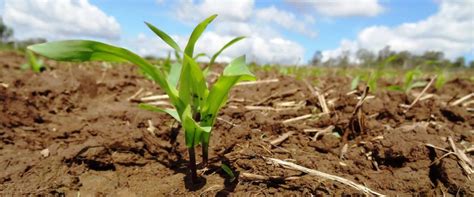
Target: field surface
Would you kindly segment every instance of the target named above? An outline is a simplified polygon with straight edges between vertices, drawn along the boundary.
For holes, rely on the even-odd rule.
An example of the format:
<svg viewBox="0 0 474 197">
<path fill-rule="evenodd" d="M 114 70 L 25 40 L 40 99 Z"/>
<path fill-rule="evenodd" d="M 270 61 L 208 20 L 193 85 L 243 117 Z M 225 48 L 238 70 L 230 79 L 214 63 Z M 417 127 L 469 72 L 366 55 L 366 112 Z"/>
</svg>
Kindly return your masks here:
<svg viewBox="0 0 474 197">
<path fill-rule="evenodd" d="M 472 166 L 474 134 L 473 101 L 459 99 L 474 92 L 474 83 L 468 79 L 452 77 L 441 90 L 430 87 L 409 110 L 402 105 L 410 105 L 423 88 L 417 88 L 408 93 L 380 89 L 376 92 L 369 91 L 363 102 L 358 104 L 365 88 L 360 84 L 356 91 L 350 92 L 350 77 L 328 73 L 303 79 L 282 75 L 275 71 L 256 71 L 260 83 L 239 85 L 231 92 L 228 103 L 221 112 L 210 142 L 210 166 L 200 170 L 202 181 L 192 186 L 186 176 L 188 156 L 184 141 L 184 135 L 174 120 L 167 115 L 141 110 L 137 106 L 141 98 L 164 94 L 158 87 L 137 72 L 136 67 L 131 65 L 107 65 L 100 63 L 77 64 L 48 61 L 49 69 L 39 74 L 18 69 L 25 61 L 23 56 L 2 52 L 0 56 L 0 175 L 0 195 L 50 195 L 85 196 L 107 194 L 114 196 L 212 196 L 217 195 L 256 196 L 291 195 L 295 196 L 357 194 L 364 193 L 343 183 L 277 164 L 272 158 L 281 160 L 349 180 L 378 193 L 389 195 L 423 194 L 429 196 L 448 194 L 474 195 L 474 181 L 468 178 Z M 221 164 L 226 164 L 232 169 L 236 178 L 232 178 L 222 170 Z M 396 81 L 382 81 L 381 85 L 392 84 Z M 166 101 L 152 101 L 157 105 Z M 325 104 L 329 112 L 324 113 Z"/>
</svg>

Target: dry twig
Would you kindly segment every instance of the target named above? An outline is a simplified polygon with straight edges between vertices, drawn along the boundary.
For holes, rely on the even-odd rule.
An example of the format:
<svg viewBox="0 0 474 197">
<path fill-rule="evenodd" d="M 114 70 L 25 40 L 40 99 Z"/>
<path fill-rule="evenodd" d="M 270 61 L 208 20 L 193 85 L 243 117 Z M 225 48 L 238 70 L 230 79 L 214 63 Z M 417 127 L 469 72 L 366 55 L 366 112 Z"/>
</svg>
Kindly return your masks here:
<svg viewBox="0 0 474 197">
<path fill-rule="evenodd" d="M 138 100 L 142 102 L 153 101 L 167 99 L 170 97 L 167 95 L 153 95 L 151 96 L 143 97 L 139 99 Z"/>
<path fill-rule="evenodd" d="M 316 132 L 316 133 L 312 139 L 314 141 L 316 141 L 320 135 L 321 135 L 332 132 L 332 131 L 335 127 L 336 126 L 333 125 L 329 126 L 323 129 L 304 129 L 304 132 L 308 133 L 315 132 Z"/>
<path fill-rule="evenodd" d="M 141 87 L 138 91 L 128 98 L 127 97 L 127 101 L 131 101 L 135 99 L 136 97 L 142 93 L 144 89 L 142 88 Z"/>
<path fill-rule="evenodd" d="M 241 178 L 245 180 L 252 181 L 280 181 L 295 180 L 300 178 L 301 177 L 293 176 L 286 177 L 274 176 L 267 176 L 250 173 L 244 172 L 243 172 L 238 176 Z"/>
<path fill-rule="evenodd" d="M 279 137 L 275 139 L 270 142 L 271 145 L 276 146 L 280 144 L 284 141 L 289 138 L 289 136 L 293 135 L 296 132 L 292 131 L 288 131 L 290 132 L 285 133 Z"/>
<path fill-rule="evenodd" d="M 279 79 L 267 79 L 265 80 L 251 81 L 245 82 L 241 82 L 236 84 L 236 86 L 240 86 L 253 85 L 264 84 L 268 83 L 272 83 L 279 82 Z"/>
<path fill-rule="evenodd" d="M 259 101 L 252 104 L 255 105 L 260 105 L 265 102 L 269 100 L 277 98 L 282 97 L 290 96 L 298 92 L 300 90 L 298 89 L 288 89 L 290 90 L 281 91 L 274 93 L 269 96 L 265 97 Z"/>
<path fill-rule="evenodd" d="M 283 124 L 287 124 L 293 122 L 306 119 L 310 118 L 314 115 L 310 114 L 306 114 L 306 115 L 299 116 L 294 118 L 292 118 L 282 121 Z"/>
<path fill-rule="evenodd" d="M 220 117 L 217 117 L 217 120 L 221 121 L 230 125 L 234 127 L 239 127 L 239 125 L 237 125 L 231 122 Z"/>
<path fill-rule="evenodd" d="M 272 158 L 268 158 L 264 157 L 265 159 L 273 164 L 276 164 L 281 166 L 285 168 L 296 170 L 306 173 L 310 175 L 321 177 L 327 179 L 334 181 L 336 181 L 349 186 L 355 189 L 364 193 L 373 195 L 378 196 L 386 196 L 382 194 L 372 190 L 369 188 L 359 184 L 347 179 L 337 176 L 329 174 L 319 171 L 312 169 L 307 168 L 296 164 L 278 159 Z"/>
<path fill-rule="evenodd" d="M 323 112 L 323 113 L 328 114 L 330 112 L 325 99 L 324 95 L 323 95 L 314 89 L 314 87 L 306 80 L 304 80 L 304 82 L 309 90 L 310 90 L 313 95 L 317 97 Z"/>
<path fill-rule="evenodd" d="M 300 107 L 288 108 L 276 108 L 265 106 L 258 106 L 248 105 L 243 107 L 248 110 L 254 110 L 271 111 L 281 111 L 294 110 L 298 110 L 299 108 Z M 231 108 L 235 106 L 229 105 L 230 109 Z M 238 108 L 236 105 L 235 108 Z"/>
<path fill-rule="evenodd" d="M 153 124 L 151 120 L 148 120 L 149 127 L 147 128 L 147 132 L 148 130 L 154 137 L 155 133 L 156 128 L 157 129 Z"/>
<path fill-rule="evenodd" d="M 362 108 L 364 102 L 367 96 L 369 91 L 369 87 L 367 86 L 366 86 L 357 104 L 356 105 L 349 122 L 349 127 L 353 133 L 364 133 L 365 117 L 363 113 Z M 345 132 L 342 138 L 344 142 L 347 142 L 349 136 L 349 132 Z"/>
<path fill-rule="evenodd" d="M 426 146 L 439 150 L 446 152 L 446 154 L 445 154 L 433 162 L 434 163 L 441 160 L 449 155 L 454 154 L 458 158 L 458 162 L 466 174 L 469 179 L 470 179 L 470 175 L 474 173 L 473 168 L 474 168 L 474 164 L 470 158 L 465 154 L 470 149 L 462 150 L 458 149 L 453 140 L 451 137 L 448 137 L 448 141 L 452 150 L 452 151 L 429 144 L 425 144 L 425 146 Z"/>
<path fill-rule="evenodd" d="M 458 99 L 450 104 L 450 106 L 455 106 L 460 104 L 474 96 L 474 93 L 471 93 L 467 95 L 459 99 Z"/>
<path fill-rule="evenodd" d="M 432 77 L 430 81 L 425 87 L 419 95 L 418 93 L 418 95 L 415 99 L 411 104 L 406 107 L 408 108 L 403 111 L 403 113 L 405 113 L 409 111 L 420 99 L 425 93 L 433 83 L 436 80 L 437 76 L 435 75 L 436 76 Z"/>
</svg>

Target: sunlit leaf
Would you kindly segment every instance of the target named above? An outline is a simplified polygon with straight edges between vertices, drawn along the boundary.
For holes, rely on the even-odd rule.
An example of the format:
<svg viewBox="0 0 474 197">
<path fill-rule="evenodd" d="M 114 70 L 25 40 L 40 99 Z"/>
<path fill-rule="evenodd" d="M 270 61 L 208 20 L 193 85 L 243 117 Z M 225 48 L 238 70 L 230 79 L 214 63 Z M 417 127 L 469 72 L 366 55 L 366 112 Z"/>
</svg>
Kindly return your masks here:
<svg viewBox="0 0 474 197">
<path fill-rule="evenodd" d="M 51 42 L 33 45 L 28 47 L 28 49 L 51 59 L 62 61 L 128 61 L 136 65 L 162 87 L 166 92 L 175 106 L 181 106 L 182 104 L 177 95 L 178 95 L 176 88 L 170 86 L 161 70 L 151 64 L 139 56 L 123 48 L 118 47 L 95 41 L 83 40 L 67 40 L 63 41 Z"/>
<path fill-rule="evenodd" d="M 179 115 L 176 109 L 165 108 L 161 108 L 151 105 L 142 103 L 138 105 L 139 107 L 140 108 L 146 110 L 155 112 L 166 113 L 173 117 L 175 119 L 179 122 L 181 122 L 180 116 Z"/>
<path fill-rule="evenodd" d="M 164 32 L 152 25 L 152 24 L 145 22 L 146 25 L 158 36 L 171 47 L 176 51 L 181 51 L 181 50 L 178 44 L 168 35 Z"/>
<path fill-rule="evenodd" d="M 209 66 L 212 66 L 214 63 L 217 57 L 227 48 L 237 42 L 245 38 L 244 36 L 240 36 L 242 37 L 237 37 L 233 39 L 226 44 L 217 52 L 213 55 L 209 63 Z"/>
<path fill-rule="evenodd" d="M 189 57 L 193 57 L 194 48 L 197 41 L 205 29 L 207 28 L 208 24 L 212 22 L 217 16 L 216 14 L 207 18 L 195 27 L 189 39 L 185 49 L 185 54 L 189 56 Z"/>
<path fill-rule="evenodd" d="M 218 110 L 226 103 L 229 91 L 237 82 L 245 80 L 255 80 L 254 76 L 249 70 L 245 62 L 245 56 L 241 56 L 233 60 L 225 69 L 222 76 L 220 76 L 216 83 L 212 87 L 205 103 L 202 115 L 202 125 L 209 126 L 213 126 Z"/>
</svg>

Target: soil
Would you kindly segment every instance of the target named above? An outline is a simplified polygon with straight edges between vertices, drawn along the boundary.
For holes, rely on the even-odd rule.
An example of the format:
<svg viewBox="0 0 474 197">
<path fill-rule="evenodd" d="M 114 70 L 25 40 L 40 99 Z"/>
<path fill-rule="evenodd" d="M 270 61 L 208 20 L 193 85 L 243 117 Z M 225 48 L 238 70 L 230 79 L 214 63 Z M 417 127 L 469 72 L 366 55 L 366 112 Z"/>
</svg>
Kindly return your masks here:
<svg viewBox="0 0 474 197">
<path fill-rule="evenodd" d="M 362 106 L 360 116 L 356 121 L 351 121 L 353 112 L 364 87 L 360 84 L 356 93 L 348 95 L 350 78 L 332 73 L 305 79 L 316 86 L 326 99 L 330 113 L 324 114 L 316 96 L 310 91 L 304 81 L 291 76 L 282 76 L 273 71 L 256 73 L 259 79 L 278 79 L 278 82 L 238 86 L 231 92 L 228 103 L 221 111 L 210 142 L 210 166 L 200 170 L 201 183 L 192 185 L 186 176 L 188 156 L 183 134 L 173 119 L 167 115 L 142 110 L 128 99 L 142 88 L 144 93 L 164 94 L 158 87 L 138 73 L 135 66 L 97 63 L 70 63 L 47 61 L 48 70 L 41 73 L 20 70 L 20 65 L 25 62 L 23 56 L 3 51 L 0 55 L 0 176 L 0 196 L 39 195 L 95 196 L 100 195 L 125 196 L 219 196 L 223 195 L 242 196 L 254 195 L 265 196 L 356 195 L 364 193 L 343 184 L 269 163 L 265 158 L 276 158 L 292 162 L 302 166 L 345 178 L 387 195 L 423 195 L 430 196 L 447 194 L 474 196 L 474 183 L 463 170 L 454 154 L 443 156 L 446 152 L 427 146 L 429 144 L 452 151 L 447 138 L 451 138 L 460 150 L 471 147 L 474 140 L 474 114 L 466 109 L 474 106 L 449 106 L 453 101 L 474 92 L 474 83 L 468 79 L 454 78 L 441 89 L 428 88 L 427 94 L 434 94 L 431 98 L 419 101 L 406 114 L 400 104 L 408 105 L 416 98 L 412 94 L 382 90 L 371 92 Z M 330 132 L 313 139 L 314 134 L 304 129 L 322 129 L 335 126 Z M 295 132 L 284 141 L 272 146 L 269 142 L 288 132 Z M 222 170 L 221 164 L 226 164 L 232 169 L 236 178 L 232 178 Z M 288 122 L 284 120 L 313 113 L 310 118 Z M 279 110 L 256 110 L 244 106 L 261 106 Z M 268 177 L 263 179 L 249 178 L 245 173 Z M 149 120 L 156 129 L 149 131 Z M 465 153 L 472 161 L 472 153 Z M 200 154 L 200 146 L 195 150 Z M 286 104 L 292 107 L 280 107 Z M 412 91 L 420 92 L 421 88 Z"/>
</svg>

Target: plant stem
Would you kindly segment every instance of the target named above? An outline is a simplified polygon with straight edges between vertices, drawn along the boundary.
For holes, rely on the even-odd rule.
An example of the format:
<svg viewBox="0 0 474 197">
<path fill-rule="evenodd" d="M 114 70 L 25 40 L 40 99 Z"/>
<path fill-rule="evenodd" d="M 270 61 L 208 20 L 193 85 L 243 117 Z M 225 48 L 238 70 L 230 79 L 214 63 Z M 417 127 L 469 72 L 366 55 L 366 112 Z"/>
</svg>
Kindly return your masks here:
<svg viewBox="0 0 474 197">
<path fill-rule="evenodd" d="M 202 163 L 204 167 L 207 166 L 208 162 L 208 150 L 209 144 L 204 142 L 204 141 L 203 139 L 201 144 L 202 148 Z"/>
<path fill-rule="evenodd" d="M 188 147 L 189 157 L 189 165 L 188 165 L 190 170 L 191 176 L 191 180 L 193 184 L 197 182 L 197 175 L 196 162 L 195 151 L 194 147 L 190 147 L 189 149 Z"/>
</svg>

